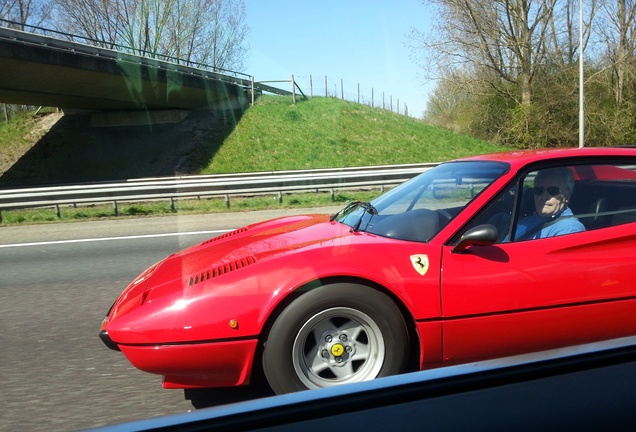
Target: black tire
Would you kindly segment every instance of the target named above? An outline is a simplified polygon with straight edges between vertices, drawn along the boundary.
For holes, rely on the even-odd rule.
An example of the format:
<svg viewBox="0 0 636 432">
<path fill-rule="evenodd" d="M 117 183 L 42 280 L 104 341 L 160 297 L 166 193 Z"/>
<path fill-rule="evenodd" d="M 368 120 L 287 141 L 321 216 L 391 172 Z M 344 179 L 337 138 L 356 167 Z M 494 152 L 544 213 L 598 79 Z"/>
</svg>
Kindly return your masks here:
<svg viewBox="0 0 636 432">
<path fill-rule="evenodd" d="M 394 302 L 387 295 L 368 287 L 346 283 L 338 283 L 317 288 L 302 295 L 291 303 L 277 318 L 271 328 L 263 351 L 263 368 L 268 382 L 274 392 L 278 394 L 339 385 L 347 383 L 363 381 L 404 372 L 408 363 L 409 339 L 408 332 L 403 316 Z"/>
<path fill-rule="evenodd" d="M 189 400 L 195 409 L 200 409 L 233 403 L 246 401 L 264 397 L 272 396 L 273 394 L 267 383 L 251 383 L 247 386 L 218 388 L 186 389 L 184 391 L 185 400 Z"/>
</svg>

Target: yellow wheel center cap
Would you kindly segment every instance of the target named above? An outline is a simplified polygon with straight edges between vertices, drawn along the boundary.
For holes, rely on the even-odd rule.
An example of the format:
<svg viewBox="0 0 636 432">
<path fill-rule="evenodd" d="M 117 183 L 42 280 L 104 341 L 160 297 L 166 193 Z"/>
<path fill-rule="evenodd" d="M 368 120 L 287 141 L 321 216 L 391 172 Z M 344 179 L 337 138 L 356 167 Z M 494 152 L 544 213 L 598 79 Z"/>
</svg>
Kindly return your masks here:
<svg viewBox="0 0 636 432">
<path fill-rule="evenodd" d="M 338 357 L 344 354 L 345 349 L 343 345 L 339 343 L 335 344 L 331 347 L 331 352 L 333 356 Z"/>
</svg>

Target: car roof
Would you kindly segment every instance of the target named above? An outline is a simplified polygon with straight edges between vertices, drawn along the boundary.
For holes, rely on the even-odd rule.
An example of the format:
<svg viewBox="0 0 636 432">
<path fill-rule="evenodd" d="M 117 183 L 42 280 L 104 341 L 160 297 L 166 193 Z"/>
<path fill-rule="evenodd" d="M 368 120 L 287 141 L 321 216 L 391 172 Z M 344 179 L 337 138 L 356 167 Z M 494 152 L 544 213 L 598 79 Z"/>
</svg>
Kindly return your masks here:
<svg viewBox="0 0 636 432">
<path fill-rule="evenodd" d="M 634 156 L 636 156 L 636 147 L 586 147 L 582 148 L 563 148 L 522 150 L 510 151 L 480 155 L 463 158 L 456 160 L 466 161 L 470 160 L 479 161 L 496 161 L 509 163 L 515 167 L 524 166 L 530 163 L 563 158 L 590 157 Z"/>
</svg>

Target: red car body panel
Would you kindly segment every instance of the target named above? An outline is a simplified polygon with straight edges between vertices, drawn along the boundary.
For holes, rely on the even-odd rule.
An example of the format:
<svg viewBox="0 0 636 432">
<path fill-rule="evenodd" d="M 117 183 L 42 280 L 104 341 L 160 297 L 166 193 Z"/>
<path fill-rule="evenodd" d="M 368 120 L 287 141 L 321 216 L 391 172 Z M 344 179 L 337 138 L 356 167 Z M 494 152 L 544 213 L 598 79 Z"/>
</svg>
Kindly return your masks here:
<svg viewBox="0 0 636 432">
<path fill-rule="evenodd" d="M 525 168 L 541 161 L 628 156 L 636 157 L 636 150 L 604 148 L 520 151 L 464 159 L 478 161 L 501 161 L 509 165 L 507 171 L 467 205 L 428 242 L 400 240 L 355 230 L 324 215 L 293 216 L 255 224 L 226 234 L 170 256 L 140 275 L 115 302 L 103 326 L 109 337 L 136 368 L 164 376 L 164 387 L 177 388 L 246 385 L 249 381 L 255 354 L 266 327 L 299 290 L 333 280 L 350 280 L 376 287 L 390 294 L 401 307 L 407 320 L 417 331 L 421 368 L 521 353 L 636 334 L 636 290 L 632 269 L 636 259 L 636 224 L 620 225 L 573 235 L 471 248 L 469 253 L 455 253 L 451 241 L 466 224 Z M 576 180 L 610 179 L 622 172 L 609 169 L 575 171 Z M 411 256 L 426 256 L 429 264 L 424 275 L 416 272 Z"/>
<path fill-rule="evenodd" d="M 636 322 L 634 315 L 636 299 L 613 302 L 585 304 L 556 309 L 542 309 L 493 315 L 475 316 L 444 322 L 444 359 L 450 363 L 461 363 L 476 359 L 493 358 L 538 351 L 633 335 L 636 334 Z"/>
<path fill-rule="evenodd" d="M 164 388 L 227 387 L 241 385 L 248 383 L 251 376 L 251 370 L 258 341 L 254 339 L 236 341 L 170 345 L 121 345 L 121 350 L 130 362 L 137 368 L 146 372 L 164 375 Z"/>
<path fill-rule="evenodd" d="M 391 281 L 392 290 L 419 320 L 440 315 L 439 279 L 434 277 L 424 280 L 413 269 L 408 257 L 416 253 L 428 253 L 430 245 L 388 239 L 367 233 L 349 233 L 350 229 L 337 222 L 329 222 L 326 215 L 303 217 L 315 223 L 305 235 L 303 244 L 295 243 L 294 248 L 288 244 L 296 240 L 294 232 L 279 232 L 280 224 L 287 222 L 293 224 L 298 217 L 273 220 L 275 234 L 258 224 L 247 228 L 245 232 L 212 244 L 199 245 L 168 258 L 159 264 L 157 270 L 141 284 L 131 285 L 114 306 L 110 316 L 118 316 L 117 326 L 109 326 L 109 336 L 119 344 L 169 343 L 210 340 L 209 335 L 214 334 L 216 339 L 252 337 L 258 335 L 269 314 L 288 293 L 310 282 L 336 276 L 363 279 L 385 286 Z M 221 248 L 233 250 L 231 259 L 235 259 L 246 249 L 257 261 L 249 266 L 255 277 L 240 271 L 232 271 L 191 285 L 190 281 L 210 267 L 207 263 L 220 259 L 211 250 Z M 439 251 L 436 258 L 431 255 L 430 272 L 439 274 Z M 179 275 L 177 279 L 157 283 L 155 279 L 162 278 L 164 274 Z M 387 265 L 386 256 L 404 256 L 406 259 Z M 358 265 L 353 265 L 342 258 L 354 256 Z M 231 329 L 228 323 L 234 319 L 240 324 L 237 328 Z M 194 256 L 199 265 L 191 263 L 190 256 Z M 280 291 L 281 286 L 290 287 L 285 291 Z M 147 289 L 148 284 L 157 284 L 151 289 Z M 123 309 L 126 313 L 118 317 Z"/>
</svg>

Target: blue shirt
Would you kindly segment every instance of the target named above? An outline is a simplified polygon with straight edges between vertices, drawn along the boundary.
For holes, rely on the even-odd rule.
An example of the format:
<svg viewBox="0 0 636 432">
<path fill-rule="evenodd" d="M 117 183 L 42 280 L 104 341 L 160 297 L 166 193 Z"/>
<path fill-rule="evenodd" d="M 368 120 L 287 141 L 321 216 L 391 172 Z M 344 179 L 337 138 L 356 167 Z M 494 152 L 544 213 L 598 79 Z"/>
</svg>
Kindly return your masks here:
<svg viewBox="0 0 636 432">
<path fill-rule="evenodd" d="M 526 233 L 530 230 L 536 230 L 528 239 L 544 238 L 578 232 L 585 231 L 584 225 L 575 217 L 570 209 L 567 208 L 559 214 L 549 217 L 542 217 L 536 214 L 525 217 L 519 221 L 514 239 L 519 240 Z M 540 225 L 544 227 L 539 229 Z"/>
</svg>

